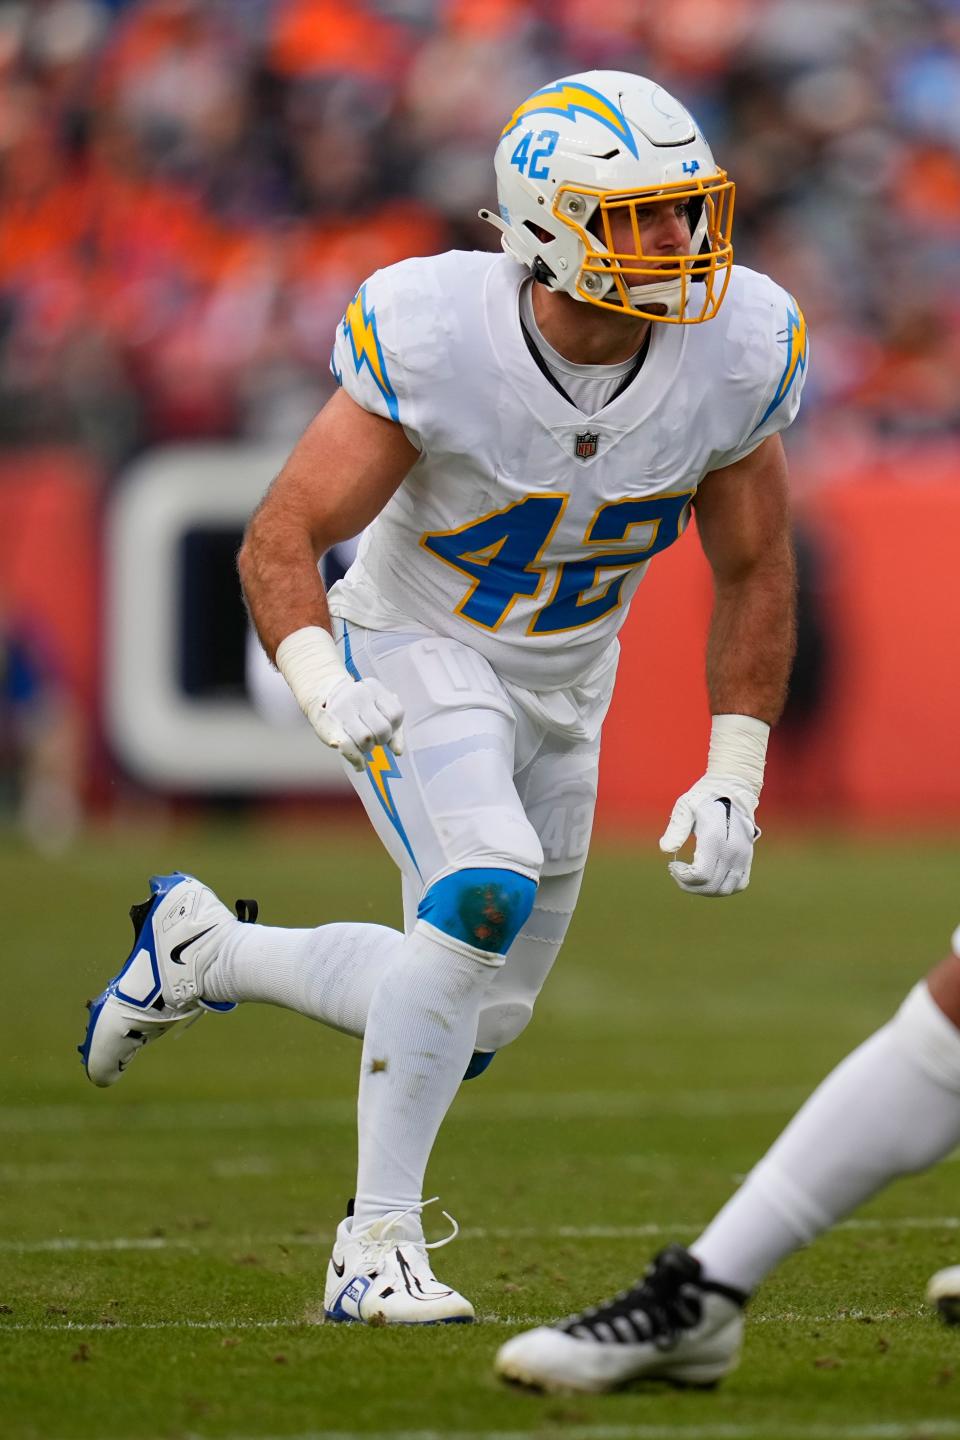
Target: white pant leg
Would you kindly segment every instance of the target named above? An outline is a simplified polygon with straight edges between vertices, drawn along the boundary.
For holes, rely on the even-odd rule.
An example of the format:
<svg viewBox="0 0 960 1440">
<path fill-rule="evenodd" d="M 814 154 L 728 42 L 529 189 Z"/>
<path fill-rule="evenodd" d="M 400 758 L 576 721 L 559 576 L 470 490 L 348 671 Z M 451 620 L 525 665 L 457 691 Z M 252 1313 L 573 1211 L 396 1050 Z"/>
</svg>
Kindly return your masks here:
<svg viewBox="0 0 960 1440">
<path fill-rule="evenodd" d="M 404 708 L 405 753 L 396 758 L 377 746 L 363 773 L 348 772 L 375 830 L 405 877 L 405 910 L 438 878 L 462 868 L 507 868 L 538 879 L 543 853 L 534 827 L 527 818 L 514 781 L 515 741 L 519 721 L 512 703 L 487 661 L 463 643 L 445 638 L 370 631 L 348 624 L 345 629 L 345 658 L 359 676 L 374 676 L 399 696 Z"/>
<path fill-rule="evenodd" d="M 351 776 L 371 819 L 404 876 L 408 932 L 370 997 L 364 1038 L 358 1111 L 358 1164 L 355 1223 L 361 1227 L 384 1214 L 417 1204 L 422 1193 L 423 1175 L 437 1130 L 458 1088 L 473 1049 L 483 997 L 503 960 L 413 919 L 413 903 L 439 878 L 466 869 L 509 869 L 537 880 L 543 852 L 534 829 L 527 819 L 514 782 L 516 736 L 521 720 L 489 665 L 465 645 L 444 638 L 368 631 L 347 625 L 342 630 L 345 663 L 359 676 L 374 676 L 398 695 L 404 707 L 405 751 L 399 759 L 383 747 L 374 747 L 362 776 Z"/>
<path fill-rule="evenodd" d="M 480 1010 L 476 1046 L 479 1051 L 495 1051 L 515 1039 L 529 1023 L 536 1000 L 559 953 L 579 895 L 592 829 L 598 782 L 599 738 L 584 742 L 566 742 L 548 735 L 534 756 L 516 776 L 516 785 L 528 819 L 538 834 L 544 854 L 539 887 L 532 912 L 487 991 Z"/>
</svg>

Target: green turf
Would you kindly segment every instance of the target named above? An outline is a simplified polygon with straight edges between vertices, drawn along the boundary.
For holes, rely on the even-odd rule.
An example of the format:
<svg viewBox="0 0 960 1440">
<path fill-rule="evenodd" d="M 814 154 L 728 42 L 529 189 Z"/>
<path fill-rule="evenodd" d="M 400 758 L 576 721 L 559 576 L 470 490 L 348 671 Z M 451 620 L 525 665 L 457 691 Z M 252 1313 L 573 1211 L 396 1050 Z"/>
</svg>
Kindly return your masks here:
<svg viewBox="0 0 960 1440">
<path fill-rule="evenodd" d="M 460 1094 L 436 1149 L 428 1182 L 465 1231 L 437 1260 L 437 1270 L 472 1297 L 484 1324 L 419 1331 L 317 1327 L 328 1244 L 352 1184 L 357 1043 L 284 1013 L 253 1006 L 203 1024 L 143 1056 L 118 1088 L 99 1093 L 84 1080 L 74 1048 L 83 1031 L 83 999 L 99 990 L 127 951 L 129 903 L 143 897 L 145 874 L 178 866 L 199 872 L 226 895 L 258 895 L 264 922 L 303 924 L 334 917 L 397 920 L 396 884 L 389 864 L 360 830 L 265 834 L 240 823 L 227 828 L 88 838 L 66 859 L 42 862 L 8 842 L 1 847 L 4 998 L 0 1060 L 0 1434 L 7 1440 L 144 1440 L 149 1437 L 528 1435 L 584 1440 L 772 1440 L 960 1436 L 960 1337 L 921 1309 L 926 1275 L 960 1257 L 954 1164 L 899 1184 L 845 1227 L 787 1263 L 755 1297 L 743 1369 L 712 1394 L 640 1389 L 605 1398 L 543 1399 L 501 1388 L 491 1377 L 490 1356 L 512 1327 L 561 1313 L 621 1286 L 666 1237 L 691 1238 L 825 1070 L 889 1013 L 956 924 L 960 849 L 944 844 L 764 840 L 749 894 L 717 905 L 680 894 L 652 846 L 598 845 L 565 955 L 526 1037 Z"/>
</svg>

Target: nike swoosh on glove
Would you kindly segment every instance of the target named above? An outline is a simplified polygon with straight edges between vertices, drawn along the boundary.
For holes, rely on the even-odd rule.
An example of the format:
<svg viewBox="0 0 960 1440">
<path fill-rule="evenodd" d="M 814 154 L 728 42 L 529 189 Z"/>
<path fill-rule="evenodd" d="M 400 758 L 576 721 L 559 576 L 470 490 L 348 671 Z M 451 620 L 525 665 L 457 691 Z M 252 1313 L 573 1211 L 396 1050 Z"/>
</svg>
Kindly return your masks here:
<svg viewBox="0 0 960 1440">
<path fill-rule="evenodd" d="M 689 893 L 710 897 L 726 896 L 745 889 L 749 882 L 755 841 L 761 833 L 753 818 L 758 799 L 739 780 L 721 776 L 706 775 L 676 801 L 666 830 L 658 843 L 662 852 L 675 854 L 692 834 L 697 838 L 692 862 L 671 861 L 667 869 L 679 887 Z"/>
<path fill-rule="evenodd" d="M 334 686 L 324 703 L 314 702 L 308 709 L 308 719 L 321 740 L 336 750 L 358 771 L 364 770 L 365 755 L 378 745 L 388 746 L 395 755 L 402 755 L 404 747 L 402 723 L 403 709 L 399 699 L 378 680 L 373 677 L 355 680 L 348 676 Z"/>
</svg>

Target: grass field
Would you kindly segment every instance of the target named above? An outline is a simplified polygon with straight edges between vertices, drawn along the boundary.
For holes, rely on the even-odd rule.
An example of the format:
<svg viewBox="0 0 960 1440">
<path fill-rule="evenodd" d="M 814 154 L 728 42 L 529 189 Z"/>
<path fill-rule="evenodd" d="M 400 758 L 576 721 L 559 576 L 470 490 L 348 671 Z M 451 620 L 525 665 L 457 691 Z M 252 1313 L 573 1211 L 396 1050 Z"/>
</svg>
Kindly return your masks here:
<svg viewBox="0 0 960 1440">
<path fill-rule="evenodd" d="M 749 894 L 718 905 L 684 896 L 671 885 L 653 846 L 598 845 L 565 955 L 526 1037 L 459 1095 L 434 1156 L 428 1184 L 464 1228 L 461 1239 L 437 1256 L 437 1270 L 473 1298 L 483 1324 L 418 1331 L 318 1326 L 328 1246 L 353 1180 L 356 1043 L 282 1012 L 249 1006 L 149 1051 L 115 1090 L 99 1093 L 84 1079 L 75 1047 L 83 1032 L 83 1000 L 100 989 L 128 950 L 127 907 L 145 895 L 145 875 L 177 866 L 198 872 L 225 895 L 258 895 L 264 922 L 306 924 L 337 917 L 397 921 L 396 883 L 389 864 L 362 831 L 278 836 L 236 827 L 88 839 L 63 861 L 41 861 L 8 843 L 0 850 L 5 994 L 0 1055 L 0 1330 L 0 1434 L 7 1440 L 142 1440 L 146 1437 L 561 1437 L 570 1440 L 773 1440 L 960 1436 L 960 1337 L 922 1309 L 922 1289 L 931 1270 L 960 1259 L 956 1164 L 898 1184 L 844 1227 L 786 1264 L 754 1298 L 743 1369 L 712 1394 L 637 1389 L 610 1397 L 545 1399 L 503 1388 L 490 1375 L 492 1350 L 514 1329 L 617 1290 L 666 1238 L 691 1239 L 829 1066 L 887 1016 L 960 920 L 960 848 L 944 844 L 764 840 Z"/>
</svg>

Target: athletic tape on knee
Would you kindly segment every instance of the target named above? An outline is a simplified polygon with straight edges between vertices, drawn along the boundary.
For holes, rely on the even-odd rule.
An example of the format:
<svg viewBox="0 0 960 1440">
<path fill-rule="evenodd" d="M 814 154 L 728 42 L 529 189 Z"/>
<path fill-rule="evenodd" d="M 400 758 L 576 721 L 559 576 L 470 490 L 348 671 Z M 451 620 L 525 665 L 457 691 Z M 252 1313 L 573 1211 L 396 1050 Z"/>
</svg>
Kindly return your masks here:
<svg viewBox="0 0 960 1440">
<path fill-rule="evenodd" d="M 418 907 L 418 918 L 442 933 L 460 942 L 492 954 L 505 955 L 530 914 L 537 889 L 535 880 L 513 871 L 497 868 L 457 870 L 435 882 L 423 896 Z"/>
</svg>

